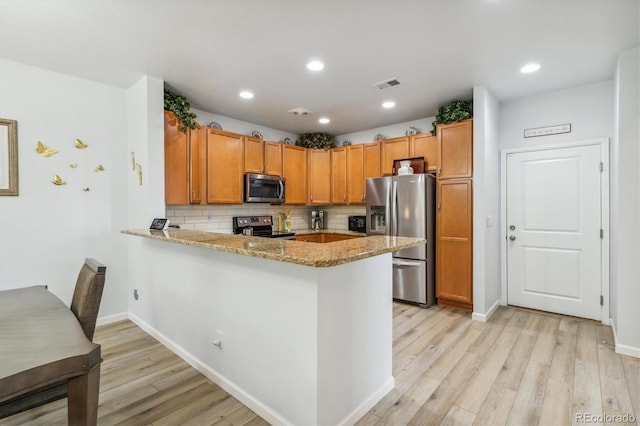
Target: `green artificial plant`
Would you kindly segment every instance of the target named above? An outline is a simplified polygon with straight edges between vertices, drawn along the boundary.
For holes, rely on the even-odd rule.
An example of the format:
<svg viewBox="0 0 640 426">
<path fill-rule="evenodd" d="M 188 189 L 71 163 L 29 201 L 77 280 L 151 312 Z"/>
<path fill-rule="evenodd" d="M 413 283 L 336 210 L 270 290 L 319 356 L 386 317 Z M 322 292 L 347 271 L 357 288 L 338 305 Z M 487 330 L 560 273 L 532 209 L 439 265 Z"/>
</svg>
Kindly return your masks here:
<svg viewBox="0 0 640 426">
<path fill-rule="evenodd" d="M 193 129 L 197 129 L 197 123 L 195 122 L 196 114 L 190 111 L 190 104 L 186 98 L 186 97 L 176 94 L 165 88 L 164 91 L 164 109 L 174 113 L 182 125 L 181 131 L 186 134 L 187 132 L 187 128 Z"/>
<path fill-rule="evenodd" d="M 315 133 L 303 133 L 297 140 L 295 145 L 300 146 L 307 148 L 320 149 L 328 150 L 333 146 L 334 138 L 330 135 L 326 133 L 317 132 Z"/>
<path fill-rule="evenodd" d="M 436 124 L 446 124 L 472 118 L 473 116 L 473 99 L 470 100 L 462 100 L 454 101 L 447 105 L 439 107 L 438 111 L 432 124 L 433 127 L 432 132 L 435 136 L 436 132 Z"/>
</svg>

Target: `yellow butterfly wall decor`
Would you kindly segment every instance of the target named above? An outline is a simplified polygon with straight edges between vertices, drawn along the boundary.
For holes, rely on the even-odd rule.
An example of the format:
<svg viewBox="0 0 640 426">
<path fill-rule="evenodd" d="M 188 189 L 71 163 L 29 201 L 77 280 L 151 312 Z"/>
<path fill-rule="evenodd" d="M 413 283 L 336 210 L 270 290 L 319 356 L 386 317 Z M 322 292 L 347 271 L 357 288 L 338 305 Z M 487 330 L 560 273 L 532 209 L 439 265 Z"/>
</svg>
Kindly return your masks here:
<svg viewBox="0 0 640 426">
<path fill-rule="evenodd" d="M 69 165 L 70 167 L 75 169 L 76 167 L 77 169 L 78 164 L 76 163 L 70 163 Z"/>
<path fill-rule="evenodd" d="M 51 148 L 46 147 L 41 141 L 38 141 L 36 149 L 36 152 L 44 156 L 45 157 L 50 157 L 58 152 L 58 150 Z"/>
<path fill-rule="evenodd" d="M 105 170 L 103 166 L 101 165 L 100 165 L 95 169 L 94 170 L 96 173 L 101 172 Z"/>
<path fill-rule="evenodd" d="M 56 185 L 66 185 L 67 182 L 62 179 L 59 175 L 54 175 L 54 177 L 52 183 Z"/>
<path fill-rule="evenodd" d="M 78 149 L 84 149 L 88 147 L 88 145 L 83 142 L 79 139 L 75 139 L 75 147 Z"/>
</svg>

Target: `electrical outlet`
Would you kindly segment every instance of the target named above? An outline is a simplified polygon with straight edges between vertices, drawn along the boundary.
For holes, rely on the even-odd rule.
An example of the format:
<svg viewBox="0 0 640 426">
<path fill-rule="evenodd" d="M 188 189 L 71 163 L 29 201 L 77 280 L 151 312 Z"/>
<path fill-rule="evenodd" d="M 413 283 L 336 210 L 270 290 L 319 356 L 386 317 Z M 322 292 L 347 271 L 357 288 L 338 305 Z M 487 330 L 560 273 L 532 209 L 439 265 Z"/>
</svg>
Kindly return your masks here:
<svg viewBox="0 0 640 426">
<path fill-rule="evenodd" d="M 213 345 L 218 347 L 221 349 L 222 349 L 223 339 L 223 331 L 222 331 L 218 329 L 216 333 L 216 338 L 213 342 Z"/>
</svg>

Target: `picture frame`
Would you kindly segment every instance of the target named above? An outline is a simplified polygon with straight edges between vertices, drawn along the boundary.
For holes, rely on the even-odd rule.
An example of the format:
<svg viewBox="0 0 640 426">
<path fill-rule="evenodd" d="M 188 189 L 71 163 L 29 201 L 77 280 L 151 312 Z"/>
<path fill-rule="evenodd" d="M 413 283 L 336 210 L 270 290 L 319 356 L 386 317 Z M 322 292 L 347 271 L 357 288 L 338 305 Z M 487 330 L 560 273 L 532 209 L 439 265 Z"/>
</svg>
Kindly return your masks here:
<svg viewBox="0 0 640 426">
<path fill-rule="evenodd" d="M 411 158 L 397 159 L 393 161 L 392 171 L 392 175 L 397 175 L 398 170 L 400 167 L 400 161 L 411 161 L 411 167 L 413 168 L 414 174 L 423 174 L 427 168 L 426 162 L 424 157 L 413 157 Z"/>
<path fill-rule="evenodd" d="M 150 226 L 150 230 L 163 230 L 167 228 L 168 226 L 168 219 L 164 218 L 154 218 Z"/>
<path fill-rule="evenodd" d="M 0 196 L 19 196 L 18 173 L 18 150 L 17 127 L 17 121 L 13 120 L 0 118 Z"/>
</svg>

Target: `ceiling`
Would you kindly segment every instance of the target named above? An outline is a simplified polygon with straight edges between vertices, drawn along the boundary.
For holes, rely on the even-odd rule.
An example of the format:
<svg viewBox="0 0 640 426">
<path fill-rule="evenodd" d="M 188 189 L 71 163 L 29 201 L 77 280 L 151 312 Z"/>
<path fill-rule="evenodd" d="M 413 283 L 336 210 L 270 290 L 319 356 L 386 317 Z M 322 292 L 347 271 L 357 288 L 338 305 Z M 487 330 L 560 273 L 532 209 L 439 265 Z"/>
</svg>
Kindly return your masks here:
<svg viewBox="0 0 640 426">
<path fill-rule="evenodd" d="M 84 1 L 0 0 L 0 57 L 125 88 L 146 74 L 162 79 L 178 93 L 186 96 L 194 108 L 294 133 L 322 131 L 338 135 L 436 115 L 437 107 L 456 99 L 471 98 L 473 86 L 486 86 L 500 101 L 612 79 L 618 52 L 639 45 L 640 0 L 304 0 L 206 0 L 160 1 L 144 0 Z M 312 73 L 305 66 L 310 59 L 320 59 L 326 64 L 323 71 Z M 525 76 L 518 71 L 527 62 L 539 62 L 541 70 Z M 314 111 L 312 115 L 296 117 L 286 111 L 300 106 Z M 402 84 L 381 90 L 372 84 L 394 78 Z M 248 101 L 237 96 L 241 90 L 251 90 L 256 96 Z M 380 106 L 386 100 L 396 101 L 396 107 L 387 111 Z M 330 124 L 318 124 L 319 117 L 330 117 Z"/>
</svg>

